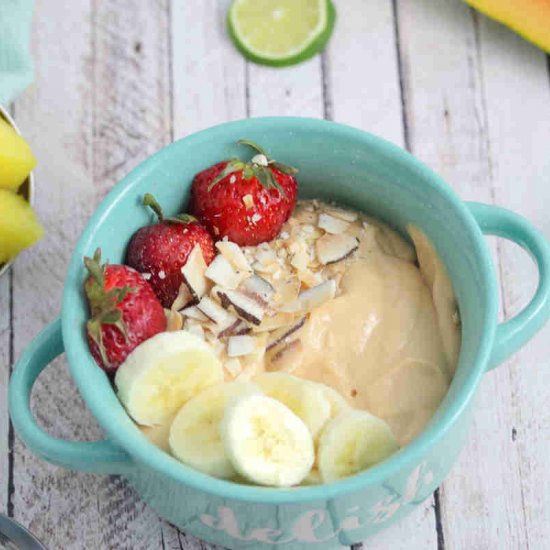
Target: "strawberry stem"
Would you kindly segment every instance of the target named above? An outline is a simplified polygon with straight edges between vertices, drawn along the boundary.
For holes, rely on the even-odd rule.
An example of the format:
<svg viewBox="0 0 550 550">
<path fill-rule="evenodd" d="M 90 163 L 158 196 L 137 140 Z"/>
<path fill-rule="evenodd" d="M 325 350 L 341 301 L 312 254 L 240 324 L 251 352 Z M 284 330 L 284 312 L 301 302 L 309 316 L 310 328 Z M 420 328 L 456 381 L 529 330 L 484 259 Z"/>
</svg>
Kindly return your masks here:
<svg viewBox="0 0 550 550">
<path fill-rule="evenodd" d="M 151 208 L 158 217 L 159 221 L 163 221 L 164 217 L 162 209 L 160 205 L 151 193 L 146 193 L 143 198 L 143 205 Z"/>
<path fill-rule="evenodd" d="M 252 148 L 260 154 L 264 155 L 268 160 L 271 160 L 269 156 L 263 148 L 254 142 L 250 140 L 244 139 L 239 139 L 237 143 L 239 144 L 246 145 Z"/>
</svg>

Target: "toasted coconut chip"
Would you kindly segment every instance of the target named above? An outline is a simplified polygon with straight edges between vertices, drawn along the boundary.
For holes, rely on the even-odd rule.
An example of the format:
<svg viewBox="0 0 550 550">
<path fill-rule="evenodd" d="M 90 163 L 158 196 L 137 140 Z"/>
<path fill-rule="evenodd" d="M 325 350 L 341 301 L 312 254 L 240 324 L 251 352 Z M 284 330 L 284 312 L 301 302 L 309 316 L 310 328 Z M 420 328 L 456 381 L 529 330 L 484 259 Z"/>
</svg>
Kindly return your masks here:
<svg viewBox="0 0 550 550">
<path fill-rule="evenodd" d="M 215 246 L 218 250 L 232 265 L 237 271 L 251 272 L 251 268 L 250 264 L 240 246 L 233 242 L 227 241 L 218 241 Z"/>
<path fill-rule="evenodd" d="M 167 323 L 167 328 L 165 329 L 169 332 L 174 331 L 181 330 L 183 326 L 183 318 L 181 314 L 177 312 L 170 309 L 165 308 L 164 311 Z"/>
<path fill-rule="evenodd" d="M 261 323 L 265 313 L 265 308 L 256 300 L 239 291 L 225 290 L 218 293 L 223 307 L 227 309 L 232 306 L 239 317 L 253 324 L 258 325 Z"/>
<path fill-rule="evenodd" d="M 203 257 L 201 247 L 197 244 L 196 244 L 189 256 L 186 263 L 181 269 L 184 283 L 186 284 L 195 302 L 198 302 L 207 291 L 209 286 L 209 284 L 205 276 L 205 274 L 207 267 Z"/>
<path fill-rule="evenodd" d="M 255 257 L 258 262 L 264 266 L 268 266 L 272 263 L 277 261 L 277 255 L 275 251 L 266 243 L 262 243 L 257 249 L 255 253 Z"/>
<path fill-rule="evenodd" d="M 276 286 L 277 291 L 273 299 L 274 303 L 280 306 L 291 302 L 295 300 L 298 296 L 301 289 L 301 283 L 299 279 L 293 276 L 284 281 L 283 281 Z"/>
<path fill-rule="evenodd" d="M 300 339 L 296 339 L 287 343 L 282 347 L 271 354 L 268 358 L 267 371 L 276 371 L 290 373 L 294 372 L 299 365 L 304 351 L 304 347 Z"/>
<path fill-rule="evenodd" d="M 236 317 L 230 313 L 211 298 L 207 296 L 205 296 L 196 307 L 210 320 L 219 327 L 226 328 L 235 322 Z"/>
<path fill-rule="evenodd" d="M 217 332 L 217 337 L 222 338 L 234 334 L 237 329 L 241 324 L 241 320 L 235 317 L 234 316 L 234 320 L 228 318 L 227 322 L 222 325 L 217 325 L 214 327 L 212 327 L 214 332 Z"/>
<path fill-rule="evenodd" d="M 327 234 L 316 241 L 316 247 L 317 257 L 320 262 L 325 265 L 343 260 L 352 254 L 359 246 L 359 242 L 356 238 L 346 234 L 335 235 Z"/>
<path fill-rule="evenodd" d="M 181 310 L 186 307 L 191 305 L 194 303 L 194 299 L 188 287 L 185 283 L 182 283 L 179 288 L 178 294 L 171 307 L 172 310 L 177 311 Z"/>
<path fill-rule="evenodd" d="M 283 327 L 271 333 L 267 342 L 266 351 L 269 351 L 302 328 L 304 325 L 306 320 L 306 316 L 303 316 L 290 326 Z"/>
<path fill-rule="evenodd" d="M 238 376 L 242 371 L 242 366 L 240 360 L 235 357 L 224 362 L 224 368 L 231 377 L 234 378 Z"/>
<path fill-rule="evenodd" d="M 250 326 L 245 322 L 241 320 L 240 319 L 238 325 L 234 327 L 232 334 L 235 335 L 244 335 L 248 334 L 253 331 L 252 330 Z"/>
<path fill-rule="evenodd" d="M 310 256 L 306 248 L 300 248 L 293 254 L 290 264 L 298 271 L 303 271 L 307 269 L 310 262 Z"/>
<path fill-rule="evenodd" d="M 205 338 L 203 326 L 198 322 L 194 320 L 190 319 L 187 319 L 184 326 L 184 329 L 189 332 L 203 339 Z"/>
<path fill-rule="evenodd" d="M 280 328 L 289 326 L 296 318 L 295 314 L 289 313 L 285 313 L 279 312 L 272 316 L 267 316 L 263 318 L 261 325 L 253 327 L 253 331 L 257 333 L 270 332 Z"/>
<path fill-rule="evenodd" d="M 230 262 L 222 255 L 217 255 L 207 269 L 205 273 L 206 277 L 215 283 L 225 288 L 236 289 L 243 279 L 247 274 L 235 270 Z"/>
<path fill-rule="evenodd" d="M 313 287 L 321 284 L 324 280 L 320 272 L 315 273 L 309 270 L 310 269 L 306 269 L 297 273 L 298 277 L 302 283 L 308 287 Z"/>
<path fill-rule="evenodd" d="M 326 213 L 332 216 L 348 222 L 355 222 L 358 218 L 358 213 L 354 211 L 347 210 L 332 206 L 325 208 Z"/>
<path fill-rule="evenodd" d="M 245 335 L 239 336 L 229 336 L 227 343 L 227 353 L 229 357 L 238 357 L 242 356 L 247 355 L 255 351 L 256 347 L 255 339 L 251 336 Z"/>
<path fill-rule="evenodd" d="M 206 322 L 209 318 L 205 315 L 196 306 L 193 306 L 180 310 L 180 313 L 185 317 L 196 320 L 202 322 Z"/>
<path fill-rule="evenodd" d="M 324 213 L 321 213 L 319 216 L 318 227 L 331 234 L 340 234 L 346 231 L 350 224 L 349 222 L 343 220 Z"/>
<path fill-rule="evenodd" d="M 267 304 L 271 301 L 276 292 L 273 286 L 270 282 L 256 274 L 254 274 L 243 281 L 239 290 L 251 297 L 261 300 Z"/>
<path fill-rule="evenodd" d="M 306 312 L 318 307 L 335 296 L 337 288 L 336 282 L 333 280 L 328 280 L 316 286 L 301 292 L 296 300 L 280 307 L 280 311 L 287 312 L 297 312 L 301 311 Z"/>
</svg>

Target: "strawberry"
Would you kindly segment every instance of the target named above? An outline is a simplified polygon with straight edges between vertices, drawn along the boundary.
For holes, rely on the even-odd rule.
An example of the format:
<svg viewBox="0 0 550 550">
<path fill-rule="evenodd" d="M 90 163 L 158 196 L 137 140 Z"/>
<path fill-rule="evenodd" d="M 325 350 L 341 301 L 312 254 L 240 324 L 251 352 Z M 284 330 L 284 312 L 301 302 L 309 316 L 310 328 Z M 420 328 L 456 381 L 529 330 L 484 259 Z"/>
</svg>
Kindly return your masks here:
<svg viewBox="0 0 550 550">
<path fill-rule="evenodd" d="M 130 353 L 141 343 L 158 333 L 166 330 L 166 320 L 162 306 L 150 286 L 136 270 L 124 265 L 101 265 L 101 250 L 97 249 L 93 258 L 85 257 L 84 263 L 90 275 L 83 283 L 90 307 L 91 316 L 87 323 L 87 338 L 92 355 L 100 367 L 112 375 Z"/>
<path fill-rule="evenodd" d="M 274 239 L 280 231 L 283 224 L 290 216 L 295 206 L 297 193 L 296 169 L 270 159 L 262 148 L 246 139 L 238 141 L 253 148 L 257 153 L 250 162 L 246 163 L 238 159 L 223 161 L 197 174 L 192 185 L 190 210 L 207 228 L 218 239 L 225 237 L 241 246 L 257 244 Z"/>
<path fill-rule="evenodd" d="M 155 293 L 164 307 L 170 308 L 176 298 L 183 279 L 181 268 L 186 264 L 188 257 L 196 244 L 200 245 L 204 262 L 208 265 L 215 256 L 213 240 L 208 232 L 194 217 L 187 214 L 181 214 L 175 217 L 164 218 L 161 208 L 152 195 L 146 194 L 143 201 L 144 205 L 151 207 L 158 217 L 158 222 L 140 229 L 134 234 L 129 244 L 126 256 L 126 263 L 141 273 L 146 273 L 150 274 L 149 282 Z"/>
</svg>

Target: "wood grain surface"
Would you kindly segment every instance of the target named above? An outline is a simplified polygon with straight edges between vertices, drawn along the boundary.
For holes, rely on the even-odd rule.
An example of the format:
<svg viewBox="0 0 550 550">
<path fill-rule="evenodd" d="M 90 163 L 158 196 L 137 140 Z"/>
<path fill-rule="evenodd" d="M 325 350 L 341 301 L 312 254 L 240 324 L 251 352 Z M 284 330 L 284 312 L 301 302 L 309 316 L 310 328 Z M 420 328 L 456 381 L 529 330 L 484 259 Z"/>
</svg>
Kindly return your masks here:
<svg viewBox="0 0 550 550">
<path fill-rule="evenodd" d="M 545 55 L 506 29 L 474 12 L 459 0 L 338 0 L 336 32 L 324 53 L 299 66 L 276 70 L 248 63 L 231 47 L 223 23 L 228 0 L 76 0 L 70 3 L 36 0 L 32 39 L 36 73 L 35 83 L 11 106 L 16 119 L 40 161 L 36 172 L 38 213 L 47 230 L 46 238 L 19 258 L 9 276 L 0 279 L 0 508 L 28 527 L 51 549 L 140 549 L 209 550 L 215 548 L 176 530 L 157 516 L 121 478 L 78 474 L 54 467 L 35 457 L 12 435 L 5 403 L 10 366 L 40 329 L 58 314 L 64 275 L 73 245 L 90 215 L 112 185 L 145 158 L 169 142 L 211 125 L 248 116 L 297 115 L 331 119 L 365 129 L 408 149 L 445 178 L 463 198 L 501 205 L 527 216 L 550 238 L 550 65 Z M 550 348 L 548 327 L 506 364 L 486 375 L 479 392 L 477 411 L 469 443 L 441 489 L 403 521 L 358 546 L 370 550 L 466 550 L 546 548 L 550 539 L 550 471 L 549 467 L 550 387 L 546 371 Z M 39 378 L 32 396 L 36 417 L 52 434 L 72 439 L 95 439 L 101 434 L 70 379 L 64 360 L 60 358 Z M 528 256 L 512 244 L 490 239 L 502 287 L 502 315 L 508 319 L 527 303 L 537 283 L 537 274 Z"/>
</svg>

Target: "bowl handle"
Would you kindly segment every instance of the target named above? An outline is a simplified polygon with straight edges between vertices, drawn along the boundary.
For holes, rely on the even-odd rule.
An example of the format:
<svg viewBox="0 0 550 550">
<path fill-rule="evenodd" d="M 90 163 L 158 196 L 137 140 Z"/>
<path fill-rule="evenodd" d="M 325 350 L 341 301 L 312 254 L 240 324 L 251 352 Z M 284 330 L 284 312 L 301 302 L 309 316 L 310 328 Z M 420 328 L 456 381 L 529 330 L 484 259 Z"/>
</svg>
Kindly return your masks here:
<svg viewBox="0 0 550 550">
<path fill-rule="evenodd" d="M 526 307 L 514 317 L 498 325 L 491 357 L 489 362 L 488 369 L 496 367 L 518 350 L 539 331 L 550 316 L 550 246 L 541 233 L 529 222 L 523 217 L 503 208 L 479 203 L 469 202 L 468 206 L 484 234 L 493 235 L 506 238 L 516 243 L 528 252 L 537 264 L 539 275 L 538 285 L 534 296 Z"/>
<path fill-rule="evenodd" d="M 52 463 L 71 469 L 106 474 L 123 473 L 132 467 L 132 460 L 127 453 L 106 439 L 92 442 L 81 442 L 59 439 L 50 435 L 39 426 L 31 411 L 30 404 L 30 397 L 33 385 L 44 368 L 59 355 L 64 352 L 61 328 L 61 321 L 58 317 L 36 337 L 27 348 L 15 366 L 10 382 L 8 396 L 10 414 L 15 430 L 21 439 L 35 454 Z"/>
</svg>

